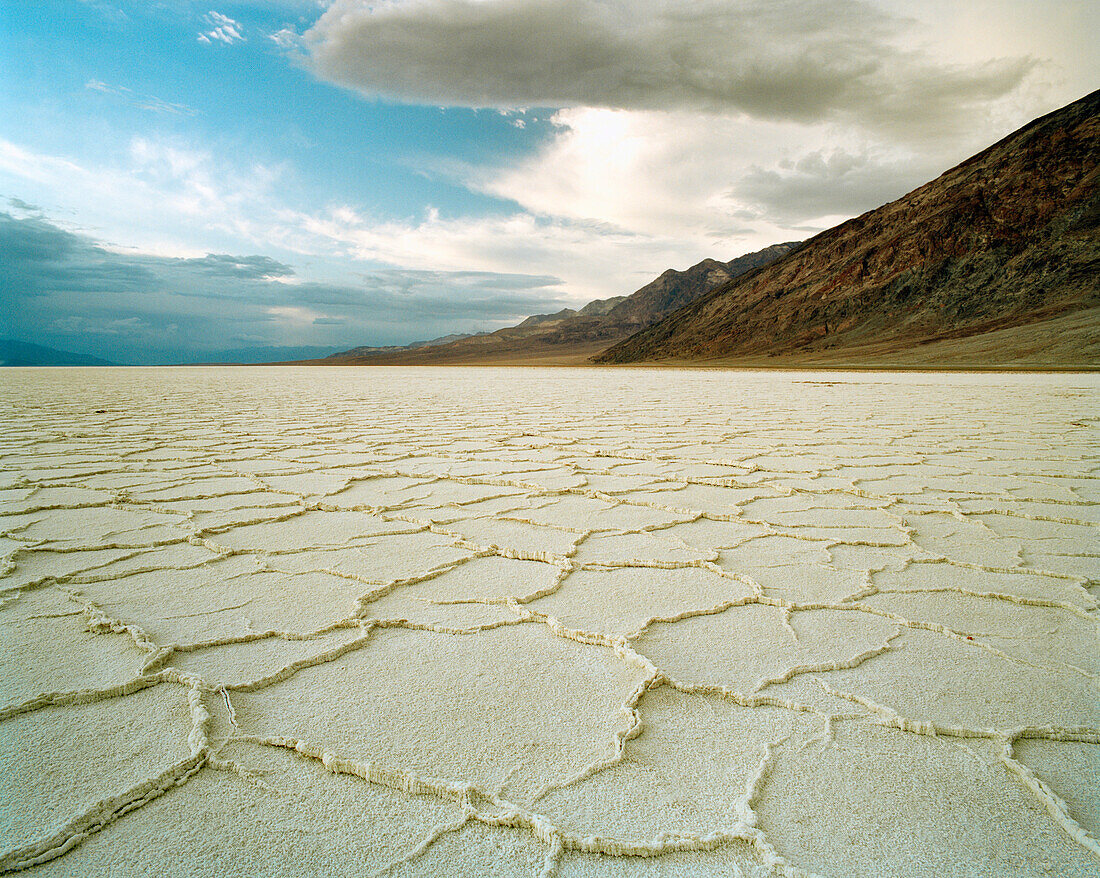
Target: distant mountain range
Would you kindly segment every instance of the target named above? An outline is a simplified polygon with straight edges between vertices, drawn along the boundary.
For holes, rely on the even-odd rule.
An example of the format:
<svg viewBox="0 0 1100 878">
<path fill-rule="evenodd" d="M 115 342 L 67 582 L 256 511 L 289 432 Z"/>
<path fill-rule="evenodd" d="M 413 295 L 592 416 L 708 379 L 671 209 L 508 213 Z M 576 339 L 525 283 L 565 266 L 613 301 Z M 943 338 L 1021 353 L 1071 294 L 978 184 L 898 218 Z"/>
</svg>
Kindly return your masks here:
<svg viewBox="0 0 1100 878">
<path fill-rule="evenodd" d="M 278 361 L 291 362 L 324 357 L 338 350 L 338 346 L 253 346 L 239 348 L 218 350 L 194 356 L 183 364 L 203 365 L 208 364 L 264 364 Z"/>
<path fill-rule="evenodd" d="M 358 358 L 367 358 L 381 354 L 390 354 L 413 351 L 422 348 L 445 344 L 481 335 L 489 335 L 488 331 L 478 333 L 454 333 L 430 340 L 418 341 L 405 345 L 377 346 L 362 346 L 347 350 L 333 353 L 327 356 L 326 360 L 348 360 Z"/>
<path fill-rule="evenodd" d="M 90 356 L 55 349 L 30 343 L 8 339 L 0 339 L 0 366 L 108 366 L 114 364 L 106 360 Z"/>
<path fill-rule="evenodd" d="M 683 271 L 669 270 L 631 295 L 592 301 L 579 310 L 567 308 L 553 314 L 533 315 L 514 327 L 468 336 L 452 336 L 402 347 L 361 347 L 332 355 L 319 362 L 347 364 L 377 364 L 548 363 L 584 362 L 586 358 L 660 320 L 719 286 L 747 272 L 757 269 L 794 250 L 798 243 L 784 243 L 726 262 L 707 259 Z"/>
<path fill-rule="evenodd" d="M 773 360 L 824 364 L 873 362 L 914 365 L 1100 365 L 1100 106 L 1100 91 L 1037 120 L 900 199 L 822 233 L 776 261 L 717 286 L 673 314 L 593 357 L 599 363 L 623 363 L 655 360 L 753 362 Z"/>
</svg>

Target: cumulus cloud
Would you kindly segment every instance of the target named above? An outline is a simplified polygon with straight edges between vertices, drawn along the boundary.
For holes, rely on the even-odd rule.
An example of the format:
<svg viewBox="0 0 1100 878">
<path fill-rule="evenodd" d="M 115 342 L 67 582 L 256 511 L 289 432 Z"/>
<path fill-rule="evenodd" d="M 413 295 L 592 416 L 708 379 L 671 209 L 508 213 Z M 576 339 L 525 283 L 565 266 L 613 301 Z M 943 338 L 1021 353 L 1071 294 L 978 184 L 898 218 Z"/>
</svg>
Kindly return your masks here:
<svg viewBox="0 0 1100 878">
<path fill-rule="evenodd" d="M 871 126 L 936 131 L 960 122 L 973 107 L 1010 93 L 1020 85 L 1036 62 L 1025 56 L 990 59 L 981 64 L 947 65 L 902 42 L 911 22 L 861 0 L 545 0 L 336 0 L 305 37 L 318 74 L 373 95 L 420 103 L 474 107 L 594 107 L 639 110 L 686 110 L 805 122 L 839 120 Z"/>
<path fill-rule="evenodd" d="M 247 344 L 254 359 L 264 359 L 263 348 L 312 345 L 310 352 L 269 354 L 268 359 L 316 354 L 324 348 L 348 348 L 364 344 L 394 344 L 510 324 L 534 312 L 562 307 L 557 277 L 483 272 L 405 271 L 394 269 L 363 273 L 355 284 L 322 283 L 299 278 L 292 267 L 264 255 L 209 254 L 200 258 L 176 258 L 115 252 L 86 235 L 62 228 L 42 216 L 19 217 L 0 211 L 0 335 L 98 356 L 118 362 L 184 362 L 218 358 Z"/>
</svg>

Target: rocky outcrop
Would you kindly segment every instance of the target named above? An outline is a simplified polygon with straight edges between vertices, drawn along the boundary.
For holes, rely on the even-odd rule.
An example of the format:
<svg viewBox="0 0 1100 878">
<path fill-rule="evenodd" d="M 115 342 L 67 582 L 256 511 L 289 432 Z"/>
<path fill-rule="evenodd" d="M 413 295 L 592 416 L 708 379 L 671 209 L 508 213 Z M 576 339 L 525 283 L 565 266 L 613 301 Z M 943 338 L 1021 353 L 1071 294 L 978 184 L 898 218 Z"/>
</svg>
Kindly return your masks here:
<svg viewBox="0 0 1100 878">
<path fill-rule="evenodd" d="M 699 359 L 797 355 L 874 346 L 896 349 L 1002 330 L 1100 306 L 1100 197 L 1097 155 L 1100 144 L 1100 91 L 1030 124 L 902 198 L 824 232 L 778 260 L 722 284 L 666 318 L 592 358 L 597 362 L 616 363 L 661 359 Z"/>
<path fill-rule="evenodd" d="M 680 308 L 689 304 L 722 284 L 753 270 L 773 262 L 798 247 L 798 242 L 788 242 L 771 246 L 724 263 L 711 259 L 706 259 L 684 271 L 669 270 L 612 308 L 607 315 L 608 322 L 632 331 L 652 325 Z"/>
</svg>

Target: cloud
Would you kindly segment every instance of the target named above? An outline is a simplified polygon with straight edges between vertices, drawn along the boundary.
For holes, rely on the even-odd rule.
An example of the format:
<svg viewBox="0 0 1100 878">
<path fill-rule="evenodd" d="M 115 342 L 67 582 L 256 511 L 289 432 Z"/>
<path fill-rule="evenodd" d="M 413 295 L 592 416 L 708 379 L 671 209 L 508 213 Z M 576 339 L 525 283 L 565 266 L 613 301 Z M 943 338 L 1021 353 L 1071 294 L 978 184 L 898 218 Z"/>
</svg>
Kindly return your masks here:
<svg viewBox="0 0 1100 878">
<path fill-rule="evenodd" d="M 591 300 L 633 291 L 671 265 L 684 268 L 713 253 L 715 240 L 700 241 L 684 236 L 643 235 L 602 221 L 543 216 L 520 211 L 500 216 L 445 218 L 430 209 L 422 219 L 376 222 L 346 207 L 303 218 L 304 231 L 313 236 L 341 242 L 349 258 L 398 266 L 430 265 L 435 269 L 451 272 L 514 274 L 518 270 L 538 276 L 559 278 L 569 304 L 576 307 Z"/>
<path fill-rule="evenodd" d="M 67 335 L 82 335 L 123 337 L 148 334 L 154 327 L 139 317 L 96 319 L 91 319 L 82 315 L 70 315 L 53 320 L 48 328 L 56 332 Z"/>
<path fill-rule="evenodd" d="M 750 216 L 766 217 L 793 227 L 817 220 L 815 230 L 877 207 L 926 181 L 930 174 L 922 173 L 919 166 L 893 159 L 881 159 L 869 153 L 852 154 L 840 148 L 829 151 L 818 149 L 805 154 L 795 161 L 785 160 L 768 169 L 755 165 L 731 188 L 730 195 L 733 200 L 745 205 Z"/>
<path fill-rule="evenodd" d="M 561 293 L 572 305 L 633 290 L 670 265 L 684 268 L 716 250 L 739 256 L 742 244 L 675 234 L 654 236 L 589 218 L 531 216 L 515 208 L 488 216 L 443 217 L 429 208 L 422 217 L 398 220 L 375 217 L 357 205 L 333 204 L 307 209 L 287 202 L 287 193 L 300 188 L 291 170 L 246 163 L 182 141 L 140 137 L 134 139 L 113 165 L 84 167 L 64 157 L 39 153 L 0 139 L 0 183 L 7 173 L 16 192 L 48 195 L 47 203 L 79 204 L 81 220 L 101 237 L 105 228 L 113 241 L 123 241 L 136 251 L 197 258 L 212 250 L 235 248 L 324 261 L 342 279 L 364 265 L 508 275 L 535 275 L 562 279 Z M 480 186 L 483 179 L 493 177 L 493 169 L 464 169 L 462 185 Z M 282 275 L 282 283 L 294 284 L 294 276 Z"/>
<path fill-rule="evenodd" d="M 974 108 L 1013 92 L 1037 63 L 1027 55 L 990 59 L 980 64 L 945 64 L 903 41 L 913 22 L 861 0 L 587 0 L 337 0 L 304 36 L 318 74 L 371 95 L 418 103 L 473 107 L 578 107 L 744 114 L 755 119 L 815 122 L 832 120 L 894 130 L 938 131 L 963 122 Z"/>
<path fill-rule="evenodd" d="M 244 278 L 260 280 L 268 280 L 292 277 L 295 273 L 291 267 L 266 256 L 233 256 L 217 254 L 209 254 L 202 258 L 182 259 L 175 263 L 177 267 L 189 269 L 207 276 Z"/>
<path fill-rule="evenodd" d="M 638 242 L 676 242 L 681 257 L 670 255 L 668 265 L 683 267 L 695 255 L 728 259 L 779 241 L 795 239 L 900 196 L 973 152 L 970 146 L 952 140 L 925 154 L 852 132 L 837 131 L 835 126 L 713 117 L 706 120 L 705 135 L 701 137 L 698 117 L 686 112 L 650 112 L 572 108 L 555 113 L 556 134 L 532 153 L 505 167 L 466 168 L 454 171 L 467 186 L 515 202 L 532 214 L 591 228 L 620 229 L 620 252 L 631 252 L 628 235 Z M 658 273 L 662 269 L 641 255 L 638 261 Z"/>
<path fill-rule="evenodd" d="M 118 261 L 83 237 L 63 229 L 36 215 L 20 219 L 0 211 L 0 298 L 12 311 L 11 317 L 15 320 L 16 301 L 41 296 L 61 287 L 70 293 L 97 292 L 112 289 L 132 291 L 152 281 L 152 276 L 145 267 L 138 263 Z"/>
<path fill-rule="evenodd" d="M 301 227 L 286 219 L 288 208 L 280 193 L 287 167 L 239 160 L 238 156 L 218 155 L 178 138 L 138 135 L 122 148 L 110 152 L 110 164 L 83 164 L 64 156 L 38 152 L 0 138 L 0 185 L 46 204 L 77 206 L 83 222 L 141 250 L 191 256 L 230 246 L 271 250 L 275 245 L 296 253 L 320 244 L 303 239 Z"/>
<path fill-rule="evenodd" d="M 268 34 L 268 39 L 275 43 L 279 48 L 286 49 L 299 48 L 303 37 L 291 28 L 283 28 L 273 33 Z"/>
<path fill-rule="evenodd" d="M 292 305 L 280 305 L 278 306 L 270 306 L 263 309 L 265 313 L 275 318 L 301 324 L 314 323 L 327 320 L 325 316 L 302 306 Z"/>
<path fill-rule="evenodd" d="M 128 88 L 111 86 L 99 80 L 91 79 L 85 83 L 85 88 L 91 90 L 97 91 L 108 94 L 123 94 L 131 92 Z"/>
<path fill-rule="evenodd" d="M 209 44 L 216 42 L 220 42 L 226 45 L 232 45 L 237 42 L 244 42 L 245 38 L 242 33 L 243 27 L 239 22 L 215 11 L 210 11 L 204 18 L 207 24 L 214 26 L 210 30 L 199 32 L 198 41 Z"/>
<path fill-rule="evenodd" d="M 164 114 L 188 116 L 196 115 L 197 111 L 183 104 L 169 102 L 155 96 L 140 94 L 125 86 L 114 86 L 97 79 L 91 79 L 84 84 L 86 89 L 121 98 L 126 103 L 135 107 L 157 113 Z"/>
<path fill-rule="evenodd" d="M 19 211 L 31 213 L 39 213 L 42 209 L 36 205 L 26 202 L 21 199 L 14 197 L 9 197 L 8 201 L 11 207 Z"/>
<path fill-rule="evenodd" d="M 209 254 L 200 258 L 178 258 L 117 252 L 82 234 L 65 229 L 41 216 L 19 218 L 0 211 L 0 335 L 99 356 L 118 362 L 184 362 L 211 359 L 218 351 L 242 347 L 303 346 L 348 348 L 365 344 L 394 344 L 510 324 L 536 311 L 555 310 L 563 305 L 557 277 L 486 272 L 406 271 L 392 269 L 363 273 L 354 285 L 323 283 L 299 277 L 291 266 L 263 255 Z"/>
<path fill-rule="evenodd" d="M 349 293 L 368 299 L 384 320 L 433 317 L 459 320 L 473 318 L 506 326 L 514 319 L 529 316 L 532 307 L 537 301 L 540 307 L 561 306 L 558 278 L 550 276 L 497 274 L 493 272 L 401 270 L 379 270 L 362 276 L 356 291 L 319 284 L 306 284 L 299 292 L 300 301 L 326 309 L 346 303 Z"/>
</svg>

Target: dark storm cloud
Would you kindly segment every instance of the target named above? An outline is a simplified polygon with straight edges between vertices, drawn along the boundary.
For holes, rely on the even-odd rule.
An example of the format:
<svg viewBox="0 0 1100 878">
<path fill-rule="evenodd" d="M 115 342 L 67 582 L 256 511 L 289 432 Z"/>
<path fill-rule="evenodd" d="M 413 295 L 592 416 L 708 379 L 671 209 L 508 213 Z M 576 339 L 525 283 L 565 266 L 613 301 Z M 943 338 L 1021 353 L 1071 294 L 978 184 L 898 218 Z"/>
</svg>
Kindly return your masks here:
<svg viewBox="0 0 1100 878">
<path fill-rule="evenodd" d="M 1012 92 L 1035 64 L 1028 58 L 1003 59 L 976 66 L 947 66 L 901 44 L 910 23 L 857 0 L 594 0 L 407 0 L 400 2 L 337 0 L 305 36 L 318 74 L 373 95 L 420 103 L 474 107 L 585 106 L 646 110 L 694 110 L 744 114 L 761 119 L 811 122 L 839 118 L 884 127 L 922 126 L 933 129 L 961 117 L 967 107 Z"/>
<path fill-rule="evenodd" d="M 0 213 L 0 300 L 8 304 L 19 298 L 38 295 L 57 290 L 72 292 L 93 292 L 111 290 L 135 290 L 154 281 L 154 276 L 140 263 L 122 261 L 98 247 L 85 238 L 60 228 L 39 216 L 18 219 L 7 213 Z"/>
<path fill-rule="evenodd" d="M 435 337 L 460 329 L 472 330 L 561 306 L 556 277 L 480 273 L 386 270 L 362 275 L 354 286 L 300 280 L 292 267 L 266 256 L 213 254 L 198 258 L 173 258 L 117 253 L 84 235 L 68 231 L 39 216 L 19 218 L 0 211 L 0 336 L 102 357 L 117 362 L 181 362 L 216 358 L 218 350 L 279 345 L 349 347 L 365 344 L 394 344 Z"/>
<path fill-rule="evenodd" d="M 192 271 L 200 275 L 216 277 L 230 277 L 254 279 L 283 278 L 294 276 L 294 271 L 291 267 L 265 256 L 233 256 L 217 254 L 209 254 L 204 257 L 177 261 L 174 266 L 176 270 Z"/>
<path fill-rule="evenodd" d="M 12 197 L 7 199 L 9 203 L 15 209 L 26 212 L 32 212 L 36 213 L 41 210 L 38 206 L 28 203 L 18 198 Z"/>
</svg>

